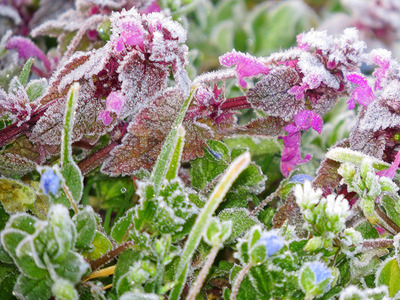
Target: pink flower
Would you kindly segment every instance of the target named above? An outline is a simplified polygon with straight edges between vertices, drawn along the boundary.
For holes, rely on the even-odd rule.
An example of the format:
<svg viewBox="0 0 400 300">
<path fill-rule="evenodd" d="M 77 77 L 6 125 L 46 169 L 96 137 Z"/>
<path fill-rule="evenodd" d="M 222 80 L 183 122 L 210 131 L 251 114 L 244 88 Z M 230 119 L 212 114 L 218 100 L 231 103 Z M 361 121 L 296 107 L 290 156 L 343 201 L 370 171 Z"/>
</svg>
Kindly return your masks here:
<svg viewBox="0 0 400 300">
<path fill-rule="evenodd" d="M 384 49 L 376 49 L 378 50 L 373 50 L 371 53 L 371 57 L 374 64 L 378 65 L 380 68 L 376 69 L 373 74 L 374 75 L 376 79 L 374 87 L 375 91 L 383 88 L 381 84 L 390 66 L 391 52 Z"/>
<path fill-rule="evenodd" d="M 285 148 L 282 153 L 280 166 L 282 174 L 286 177 L 288 177 L 293 168 L 298 165 L 302 163 L 308 162 L 312 157 L 309 153 L 302 160 L 301 156 L 300 147 L 301 139 L 301 135 L 300 131 L 296 131 L 298 132 L 291 133 L 283 137 L 278 137 L 283 140 Z"/>
<path fill-rule="evenodd" d="M 22 37 L 17 36 L 12 38 L 8 41 L 6 45 L 6 49 L 8 50 L 16 48 L 20 59 L 27 59 L 31 57 L 35 57 L 40 59 L 43 63 L 47 70 L 48 72 L 51 68 L 51 66 L 50 62 L 47 58 L 47 57 L 30 39 Z"/>
<path fill-rule="evenodd" d="M 220 64 L 227 67 L 231 67 L 236 64 L 236 70 L 239 83 L 242 88 L 247 88 L 247 83 L 242 79 L 245 77 L 250 77 L 255 76 L 261 74 L 268 74 L 270 70 L 266 65 L 261 62 L 255 57 L 247 53 L 246 54 L 232 49 L 232 52 L 227 53 L 219 57 Z"/>
<path fill-rule="evenodd" d="M 142 30 L 142 26 L 131 21 L 129 22 L 122 23 L 122 27 L 123 31 L 120 33 L 120 37 L 115 40 L 115 48 L 117 52 L 121 52 L 122 51 L 126 48 L 126 45 L 134 46 L 138 46 L 143 49 L 143 45 L 144 35 Z"/>
<path fill-rule="evenodd" d="M 321 133 L 323 125 L 323 121 L 321 117 L 313 111 L 307 110 L 303 110 L 294 117 L 294 124 L 290 124 L 285 127 L 285 129 L 289 134 L 283 137 L 278 137 L 283 140 L 285 148 L 282 153 L 281 160 L 281 171 L 284 176 L 288 177 L 293 168 L 299 164 L 304 163 L 310 160 L 312 156 L 308 153 L 302 160 L 301 155 L 300 147 L 301 139 L 301 130 L 307 131 L 309 128 L 313 128 L 315 130 L 319 133 Z"/>
<path fill-rule="evenodd" d="M 309 87 L 306 83 L 299 86 L 294 86 L 290 89 L 288 91 L 289 94 L 294 95 L 295 95 L 296 99 L 297 100 L 301 100 L 304 96 L 305 91 L 309 88 Z"/>
<path fill-rule="evenodd" d="M 380 177 L 384 176 L 393 179 L 394 176 L 400 164 L 400 151 L 398 152 L 397 153 L 395 159 L 392 163 L 391 165 L 388 169 L 380 171 L 377 173 Z"/>
<path fill-rule="evenodd" d="M 107 98 L 106 101 L 106 109 L 100 113 L 98 119 L 103 121 L 103 122 L 107 127 L 113 120 L 113 118 L 112 118 L 110 113 L 114 113 L 118 116 L 121 112 L 125 101 L 125 99 L 124 95 L 120 92 L 111 92 Z"/>
<path fill-rule="evenodd" d="M 143 14 L 149 14 L 155 12 L 161 12 L 161 9 L 159 5 L 158 4 L 158 0 L 156 0 L 152 2 L 146 8 L 140 11 L 142 15 Z"/>
<path fill-rule="evenodd" d="M 321 117 L 319 115 L 312 111 L 308 110 L 303 110 L 294 117 L 294 119 L 295 125 L 291 124 L 287 125 L 285 128 L 286 131 L 290 133 L 298 132 L 301 130 L 307 131 L 310 128 L 312 128 L 320 134 L 322 130 L 323 125 L 323 121 Z"/>
<path fill-rule="evenodd" d="M 349 109 L 354 109 L 355 105 L 355 101 L 357 101 L 360 105 L 364 106 L 368 106 L 374 99 L 375 98 L 374 94 L 372 90 L 368 84 L 366 77 L 364 75 L 357 73 L 350 73 L 346 75 L 347 80 L 358 85 L 358 87 L 353 91 L 352 96 L 348 102 L 347 102 L 349 105 Z"/>
</svg>

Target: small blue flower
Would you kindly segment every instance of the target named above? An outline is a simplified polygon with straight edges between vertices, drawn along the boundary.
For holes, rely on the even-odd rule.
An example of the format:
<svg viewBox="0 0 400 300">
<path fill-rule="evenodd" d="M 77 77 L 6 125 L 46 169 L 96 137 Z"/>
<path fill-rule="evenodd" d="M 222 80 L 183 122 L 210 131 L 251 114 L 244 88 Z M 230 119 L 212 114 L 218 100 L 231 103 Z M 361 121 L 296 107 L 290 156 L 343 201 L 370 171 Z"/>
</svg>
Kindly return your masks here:
<svg viewBox="0 0 400 300">
<path fill-rule="evenodd" d="M 309 266 L 310 270 L 311 269 L 315 276 L 315 280 L 316 284 L 318 284 L 323 281 L 331 277 L 332 277 L 332 273 L 331 269 L 327 268 L 326 265 L 318 261 L 313 261 Z"/>
<path fill-rule="evenodd" d="M 48 169 L 42 174 L 40 182 L 40 187 L 42 190 L 44 194 L 48 195 L 50 191 L 54 196 L 58 191 L 60 182 L 60 178 L 56 175 L 52 169 Z"/>
<path fill-rule="evenodd" d="M 284 245 L 284 241 L 281 236 L 278 235 L 277 231 L 273 230 L 267 232 L 263 232 L 258 242 L 258 243 L 263 244 L 265 245 L 267 252 L 267 257 L 271 256 L 281 249 Z"/>
<path fill-rule="evenodd" d="M 306 180 L 312 182 L 314 178 L 306 174 L 296 174 L 298 175 L 294 175 L 290 180 L 290 182 L 299 183 L 303 184 Z"/>
</svg>

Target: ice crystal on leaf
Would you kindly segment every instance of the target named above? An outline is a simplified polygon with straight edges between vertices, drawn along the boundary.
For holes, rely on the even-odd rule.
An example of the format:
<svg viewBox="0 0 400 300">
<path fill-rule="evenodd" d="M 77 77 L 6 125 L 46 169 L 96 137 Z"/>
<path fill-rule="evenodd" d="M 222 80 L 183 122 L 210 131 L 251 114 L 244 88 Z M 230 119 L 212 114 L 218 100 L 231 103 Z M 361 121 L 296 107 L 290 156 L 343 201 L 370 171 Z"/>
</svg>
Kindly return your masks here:
<svg viewBox="0 0 400 300">
<path fill-rule="evenodd" d="M 30 100 L 24 86 L 21 83 L 18 78 L 19 77 L 15 77 L 11 80 L 8 93 L 1 89 L 0 90 L 0 117 L 8 114 L 9 117 L 15 122 L 17 122 L 17 126 L 19 126 L 30 119 L 32 110 Z"/>
</svg>

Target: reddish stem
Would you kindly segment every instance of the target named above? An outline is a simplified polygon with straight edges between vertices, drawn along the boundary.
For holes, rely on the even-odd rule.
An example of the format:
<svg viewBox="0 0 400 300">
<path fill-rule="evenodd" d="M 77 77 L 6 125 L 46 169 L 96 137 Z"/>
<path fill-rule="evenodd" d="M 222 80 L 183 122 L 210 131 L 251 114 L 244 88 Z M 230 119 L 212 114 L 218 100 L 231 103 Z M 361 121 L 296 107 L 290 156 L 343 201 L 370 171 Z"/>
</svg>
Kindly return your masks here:
<svg viewBox="0 0 400 300">
<path fill-rule="evenodd" d="M 230 98 L 225 100 L 220 107 L 221 110 L 236 110 L 240 109 L 251 108 L 251 106 L 247 101 L 247 97 L 245 96 L 239 96 L 241 97 Z"/>
<path fill-rule="evenodd" d="M 34 111 L 30 120 L 24 123 L 17 127 L 17 123 L 12 124 L 5 128 L 0 131 L 0 148 L 6 145 L 11 141 L 30 129 L 44 114 L 49 107 L 57 100 L 54 100 L 44 105 L 39 107 L 36 111 Z"/>
<path fill-rule="evenodd" d="M 79 162 L 78 165 L 81 171 L 84 176 L 86 175 L 100 165 L 108 158 L 108 154 L 119 144 L 118 142 L 114 142 L 101 149 L 90 156 Z"/>
<path fill-rule="evenodd" d="M 103 265 L 107 263 L 111 260 L 116 257 L 120 254 L 134 245 L 134 241 L 129 241 L 125 243 L 118 246 L 112 250 L 108 252 L 99 258 L 95 260 L 90 262 L 90 266 L 92 271 L 94 271 L 101 267 Z"/>
</svg>

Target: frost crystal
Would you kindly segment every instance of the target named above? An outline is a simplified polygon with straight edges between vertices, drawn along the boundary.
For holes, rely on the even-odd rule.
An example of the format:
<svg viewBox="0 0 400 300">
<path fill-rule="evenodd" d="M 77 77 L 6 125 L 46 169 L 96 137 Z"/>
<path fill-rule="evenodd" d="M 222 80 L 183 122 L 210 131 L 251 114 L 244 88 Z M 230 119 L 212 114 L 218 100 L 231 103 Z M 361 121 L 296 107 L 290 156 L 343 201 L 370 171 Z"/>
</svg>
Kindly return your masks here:
<svg viewBox="0 0 400 300">
<path fill-rule="evenodd" d="M 235 49 L 230 52 L 225 54 L 219 58 L 221 65 L 229 67 L 236 65 L 236 71 L 240 86 L 243 88 L 247 88 L 247 83 L 242 79 L 245 77 L 252 77 L 261 74 L 268 74 L 270 70 L 267 66 L 256 58 L 249 54 L 236 51 Z"/>
</svg>

